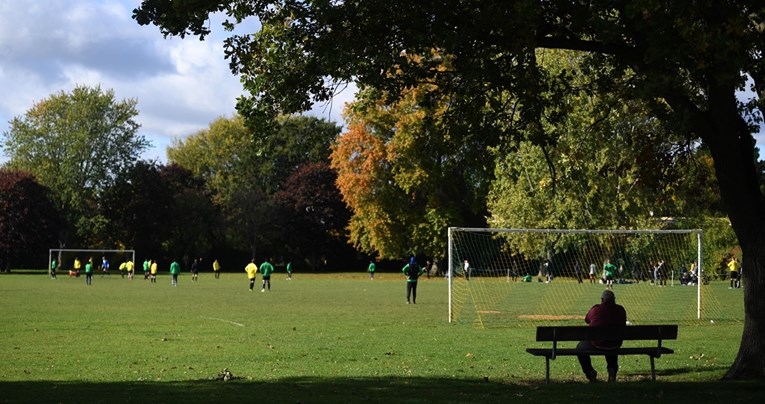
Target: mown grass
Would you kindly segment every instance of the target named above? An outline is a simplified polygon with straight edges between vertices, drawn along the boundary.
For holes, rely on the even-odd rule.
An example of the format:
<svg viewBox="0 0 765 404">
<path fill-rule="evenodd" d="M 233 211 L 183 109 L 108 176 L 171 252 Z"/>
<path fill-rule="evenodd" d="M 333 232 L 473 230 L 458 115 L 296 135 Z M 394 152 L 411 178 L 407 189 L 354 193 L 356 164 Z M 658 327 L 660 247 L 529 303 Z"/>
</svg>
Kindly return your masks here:
<svg viewBox="0 0 765 404">
<path fill-rule="evenodd" d="M 648 358 L 622 357 L 619 384 L 586 384 L 575 358 L 562 358 L 551 363 L 553 384 L 544 385 L 544 360 L 525 353 L 525 348 L 536 344 L 532 326 L 478 328 L 471 324 L 448 324 L 446 282 L 439 278 L 420 281 L 417 305 L 405 305 L 405 282 L 397 274 L 379 274 L 374 282 L 364 274 L 296 275 L 291 282 L 276 273 L 270 292 L 248 291 L 246 276 L 242 274 L 225 273 L 219 281 L 204 273 L 195 284 L 184 273 L 177 288 L 171 287 L 169 276 L 160 276 L 158 284 L 96 275 L 92 286 L 86 286 L 83 278 L 48 279 L 45 275 L 0 275 L 0 303 L 3 313 L 0 337 L 0 402 L 460 402 L 583 402 L 602 401 L 643 402 L 659 400 L 700 401 L 761 401 L 765 396 L 762 383 L 718 382 L 734 359 L 741 333 L 741 323 L 681 325 L 679 340 L 666 343 L 677 352 L 657 360 L 658 382 L 651 382 Z M 734 307 L 741 298 L 740 289 L 719 295 Z M 229 381 L 217 380 L 224 367 L 236 377 Z M 602 359 L 594 359 L 596 367 L 603 368 Z"/>
</svg>

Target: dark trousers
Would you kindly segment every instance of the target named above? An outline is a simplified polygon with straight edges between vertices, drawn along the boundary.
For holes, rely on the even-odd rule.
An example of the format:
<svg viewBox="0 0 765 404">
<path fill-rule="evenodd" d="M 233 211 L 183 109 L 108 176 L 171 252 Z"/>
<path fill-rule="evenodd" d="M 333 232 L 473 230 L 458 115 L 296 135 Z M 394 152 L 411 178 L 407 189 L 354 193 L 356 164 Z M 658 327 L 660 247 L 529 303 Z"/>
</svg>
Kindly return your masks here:
<svg viewBox="0 0 765 404">
<path fill-rule="evenodd" d="M 410 294 L 411 296 L 411 301 L 412 303 L 416 303 L 417 288 L 417 281 L 413 281 L 415 282 L 407 282 L 407 302 L 410 302 Z"/>
<path fill-rule="evenodd" d="M 589 375 L 595 371 L 592 365 L 591 359 L 591 355 L 577 355 L 578 359 L 580 363 L 582 370 L 585 375 Z M 613 372 L 615 374 L 618 369 L 618 355 L 604 355 L 607 363 L 607 369 L 609 373 Z M 580 350 L 588 350 L 593 349 L 592 341 L 580 341 L 575 349 Z"/>
<path fill-rule="evenodd" d="M 262 289 L 266 289 L 270 290 L 270 276 L 264 276 L 262 279 Z"/>
</svg>

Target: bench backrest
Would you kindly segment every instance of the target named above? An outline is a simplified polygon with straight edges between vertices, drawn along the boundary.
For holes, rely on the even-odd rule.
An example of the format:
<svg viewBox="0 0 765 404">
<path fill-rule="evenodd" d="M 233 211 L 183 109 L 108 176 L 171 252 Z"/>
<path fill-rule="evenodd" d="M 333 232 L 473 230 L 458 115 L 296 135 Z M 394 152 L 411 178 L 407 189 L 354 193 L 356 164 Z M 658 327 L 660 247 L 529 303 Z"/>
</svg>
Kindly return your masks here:
<svg viewBox="0 0 765 404">
<path fill-rule="evenodd" d="M 601 327 L 577 326 L 541 326 L 537 328 L 536 341 L 569 341 L 592 340 L 658 340 L 677 339 L 678 325 L 631 325 L 633 326 Z"/>
</svg>

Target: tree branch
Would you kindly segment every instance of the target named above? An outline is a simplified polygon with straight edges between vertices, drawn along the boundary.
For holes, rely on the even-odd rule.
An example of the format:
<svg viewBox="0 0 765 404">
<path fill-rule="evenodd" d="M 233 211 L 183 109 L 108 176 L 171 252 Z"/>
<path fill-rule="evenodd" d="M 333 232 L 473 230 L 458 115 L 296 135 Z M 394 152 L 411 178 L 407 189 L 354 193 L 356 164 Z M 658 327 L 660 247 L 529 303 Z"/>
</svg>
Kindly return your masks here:
<svg viewBox="0 0 765 404">
<path fill-rule="evenodd" d="M 635 48 L 622 44 L 611 44 L 598 41 L 590 41 L 573 38 L 569 38 L 545 35 L 537 37 L 537 46 L 541 48 L 554 49 L 562 49 L 589 52 L 622 56 L 631 59 L 635 52 Z"/>
</svg>

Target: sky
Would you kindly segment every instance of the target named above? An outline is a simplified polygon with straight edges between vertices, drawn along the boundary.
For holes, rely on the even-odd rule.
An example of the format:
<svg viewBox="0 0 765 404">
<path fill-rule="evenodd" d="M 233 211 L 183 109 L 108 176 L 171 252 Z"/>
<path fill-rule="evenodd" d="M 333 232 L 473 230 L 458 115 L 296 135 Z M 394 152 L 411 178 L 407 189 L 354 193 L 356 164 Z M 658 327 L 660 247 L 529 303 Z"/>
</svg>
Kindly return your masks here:
<svg viewBox="0 0 765 404">
<path fill-rule="evenodd" d="M 138 133 L 154 144 L 141 158 L 166 162 L 166 149 L 173 139 L 182 138 L 208 127 L 210 122 L 221 116 L 231 117 L 235 112 L 236 98 L 243 93 L 242 85 L 229 69 L 223 50 L 223 40 L 232 34 L 221 27 L 224 15 L 213 16 L 210 22 L 213 33 L 202 41 L 195 37 L 165 39 L 156 26 L 140 26 L 132 18 L 132 10 L 140 5 L 140 0 L 48 0 L 42 1 L 0 0 L 0 124 L 0 133 L 8 131 L 10 119 L 25 114 L 34 104 L 59 92 L 71 92 L 77 85 L 100 86 L 103 91 L 114 90 L 116 100 L 136 99 L 139 113 L 135 120 L 142 125 Z M 318 105 L 311 111 L 312 115 L 342 124 L 341 112 L 345 102 L 353 98 L 353 92 L 352 88 L 335 99 L 331 106 Z M 245 23 L 240 32 L 254 32 L 258 27 L 257 21 Z M 0 156 L 0 162 L 7 160 L 7 156 Z"/>
<path fill-rule="evenodd" d="M 223 51 L 223 40 L 232 34 L 221 27 L 224 16 L 213 16 L 209 22 L 213 32 L 203 42 L 194 37 L 165 39 L 154 25 L 140 26 L 132 18 L 132 10 L 140 5 L 140 0 L 48 0 L 42 1 L 0 0 L 0 133 L 7 131 L 12 118 L 23 115 L 36 103 L 60 91 L 69 92 L 78 85 L 101 86 L 102 91 L 113 90 L 117 100 L 136 99 L 139 112 L 136 120 L 142 125 L 139 132 L 154 145 L 140 157 L 149 160 L 166 161 L 166 149 L 173 139 L 181 139 L 207 127 L 217 117 L 234 115 L 237 97 L 243 93 L 239 79 L 230 72 Z M 353 98 L 356 89 L 352 86 L 337 97 L 330 106 L 316 105 L 310 114 L 343 125 L 341 112 L 345 104 Z M 254 32 L 258 27 L 257 21 L 251 21 L 240 27 L 239 32 Z M 765 129 L 756 137 L 760 150 L 765 150 Z M 0 155 L 0 162 L 7 161 L 7 156 Z"/>
</svg>

